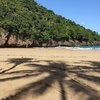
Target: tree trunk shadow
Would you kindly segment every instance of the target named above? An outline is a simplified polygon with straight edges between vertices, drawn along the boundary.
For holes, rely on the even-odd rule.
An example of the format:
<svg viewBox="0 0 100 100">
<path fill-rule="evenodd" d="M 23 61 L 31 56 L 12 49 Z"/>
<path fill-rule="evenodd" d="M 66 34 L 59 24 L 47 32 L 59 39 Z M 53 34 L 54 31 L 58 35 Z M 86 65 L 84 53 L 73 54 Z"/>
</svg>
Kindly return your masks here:
<svg viewBox="0 0 100 100">
<path fill-rule="evenodd" d="M 64 84 L 63 79 L 61 82 L 60 80 L 58 81 L 61 93 L 61 100 L 67 100 L 66 96 L 66 92 L 64 86 Z"/>
</svg>

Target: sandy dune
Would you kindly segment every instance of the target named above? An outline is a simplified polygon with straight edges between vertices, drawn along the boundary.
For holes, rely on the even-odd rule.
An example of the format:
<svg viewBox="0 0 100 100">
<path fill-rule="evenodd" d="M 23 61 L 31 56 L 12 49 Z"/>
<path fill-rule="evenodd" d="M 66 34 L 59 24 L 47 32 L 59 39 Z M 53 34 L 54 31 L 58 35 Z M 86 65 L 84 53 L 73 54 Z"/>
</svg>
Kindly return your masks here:
<svg viewBox="0 0 100 100">
<path fill-rule="evenodd" d="M 0 49 L 0 100 L 100 100 L 100 51 L 96 50 L 91 51 L 87 51 L 81 50 L 83 51 L 76 50 L 78 51 L 72 50 L 59 49 L 49 48 L 33 48 L 31 49 Z"/>
</svg>

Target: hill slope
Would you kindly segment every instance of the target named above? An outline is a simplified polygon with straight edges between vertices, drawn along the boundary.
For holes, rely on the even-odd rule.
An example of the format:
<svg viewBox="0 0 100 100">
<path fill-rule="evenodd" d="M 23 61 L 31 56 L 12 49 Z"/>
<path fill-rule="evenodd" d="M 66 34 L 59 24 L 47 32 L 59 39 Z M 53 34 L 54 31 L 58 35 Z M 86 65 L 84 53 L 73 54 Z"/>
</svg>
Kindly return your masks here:
<svg viewBox="0 0 100 100">
<path fill-rule="evenodd" d="M 1 43 L 0 44 L 6 46 L 10 45 L 25 46 L 23 45 L 30 46 L 48 46 L 65 45 L 67 46 L 78 45 L 95 44 L 99 44 L 100 42 L 100 35 L 96 32 L 79 25 L 72 21 L 61 16 L 54 14 L 54 12 L 50 10 L 48 10 L 42 6 L 41 6 L 34 1 L 32 0 L 0 0 L 0 26 L 1 40 L 0 38 Z M 12 41 L 14 42 L 9 42 Z"/>
</svg>

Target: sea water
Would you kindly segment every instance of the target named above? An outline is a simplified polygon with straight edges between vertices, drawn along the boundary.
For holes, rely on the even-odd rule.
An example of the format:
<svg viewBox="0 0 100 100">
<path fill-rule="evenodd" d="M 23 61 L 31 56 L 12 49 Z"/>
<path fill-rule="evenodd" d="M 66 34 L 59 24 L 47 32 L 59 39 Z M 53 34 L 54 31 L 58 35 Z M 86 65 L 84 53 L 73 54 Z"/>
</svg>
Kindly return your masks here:
<svg viewBox="0 0 100 100">
<path fill-rule="evenodd" d="M 78 48 L 85 49 L 89 49 L 96 50 L 94 49 L 99 50 L 100 50 L 100 45 L 96 45 L 98 46 L 95 45 L 93 46 L 81 46 Z"/>
<path fill-rule="evenodd" d="M 83 46 L 75 47 L 71 47 L 59 46 L 54 48 L 57 48 L 67 49 L 76 50 L 100 50 L 100 45 L 95 46 L 97 45 L 93 46 Z"/>
</svg>

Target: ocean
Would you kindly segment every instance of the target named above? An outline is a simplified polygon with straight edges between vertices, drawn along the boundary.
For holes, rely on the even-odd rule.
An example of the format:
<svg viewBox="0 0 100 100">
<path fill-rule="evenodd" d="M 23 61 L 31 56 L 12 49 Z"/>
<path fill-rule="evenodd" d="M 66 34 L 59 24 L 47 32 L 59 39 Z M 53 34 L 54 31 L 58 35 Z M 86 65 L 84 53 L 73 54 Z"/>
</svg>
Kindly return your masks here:
<svg viewBox="0 0 100 100">
<path fill-rule="evenodd" d="M 95 46 L 97 45 L 93 46 L 83 46 L 75 47 L 71 47 L 59 46 L 54 48 L 57 48 L 67 49 L 76 50 L 100 50 L 100 45 Z"/>
</svg>

